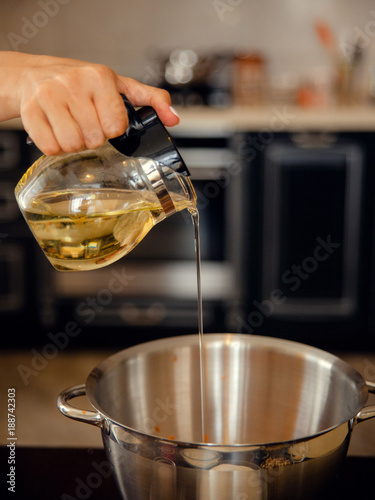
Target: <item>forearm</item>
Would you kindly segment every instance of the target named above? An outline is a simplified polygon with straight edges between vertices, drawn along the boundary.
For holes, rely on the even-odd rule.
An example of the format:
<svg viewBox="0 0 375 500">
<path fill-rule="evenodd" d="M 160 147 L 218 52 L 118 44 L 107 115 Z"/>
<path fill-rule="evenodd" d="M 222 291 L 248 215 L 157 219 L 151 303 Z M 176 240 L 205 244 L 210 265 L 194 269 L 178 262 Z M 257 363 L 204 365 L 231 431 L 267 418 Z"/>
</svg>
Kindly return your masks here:
<svg viewBox="0 0 375 500">
<path fill-rule="evenodd" d="M 20 108 L 22 95 L 21 90 L 21 86 L 22 78 L 24 78 L 28 68 L 39 67 L 46 63 L 48 59 L 52 59 L 47 56 L 40 56 L 15 52 L 0 52 L 0 121 L 4 121 L 10 119 L 20 117 Z"/>
</svg>

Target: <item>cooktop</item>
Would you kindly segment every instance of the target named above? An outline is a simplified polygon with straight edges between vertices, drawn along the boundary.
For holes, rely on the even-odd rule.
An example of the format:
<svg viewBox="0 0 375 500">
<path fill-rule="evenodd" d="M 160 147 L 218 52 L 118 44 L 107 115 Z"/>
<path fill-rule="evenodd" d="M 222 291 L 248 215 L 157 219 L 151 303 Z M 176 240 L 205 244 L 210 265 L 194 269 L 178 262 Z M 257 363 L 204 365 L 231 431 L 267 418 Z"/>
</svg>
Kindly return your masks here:
<svg viewBox="0 0 375 500">
<path fill-rule="evenodd" d="M 1 492 L 0 499 L 41 500 L 74 500 L 78 499 L 103 500 L 121 500 L 112 475 L 108 467 L 108 462 L 103 449 L 63 448 L 48 448 L 16 447 L 15 460 L 15 493 L 6 490 Z M 375 488 L 373 480 L 373 476 L 375 469 L 375 457 L 356 457 L 348 456 L 345 461 L 342 472 L 332 485 L 319 500 L 372 500 L 375 496 Z M 3 445 L 0 449 L 0 458 L 2 478 L 2 489 L 7 481 L 9 450 Z"/>
</svg>

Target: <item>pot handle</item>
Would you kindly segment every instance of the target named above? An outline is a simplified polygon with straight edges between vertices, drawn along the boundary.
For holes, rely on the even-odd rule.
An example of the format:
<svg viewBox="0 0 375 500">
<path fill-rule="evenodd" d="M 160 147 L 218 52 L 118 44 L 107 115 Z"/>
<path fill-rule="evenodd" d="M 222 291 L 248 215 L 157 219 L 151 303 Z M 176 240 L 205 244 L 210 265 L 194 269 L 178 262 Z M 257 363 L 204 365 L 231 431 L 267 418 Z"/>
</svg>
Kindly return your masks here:
<svg viewBox="0 0 375 500">
<path fill-rule="evenodd" d="M 79 409 L 72 406 L 68 403 L 69 400 L 77 397 L 86 395 L 86 388 L 84 384 L 68 388 L 61 392 L 58 397 L 57 402 L 58 408 L 62 414 L 70 418 L 97 426 L 102 426 L 104 419 L 101 414 L 97 412 Z"/>
<path fill-rule="evenodd" d="M 358 414 L 356 419 L 357 423 L 360 423 L 369 419 L 375 417 L 375 405 L 368 405 L 370 406 L 365 406 Z M 375 394 L 375 383 L 367 381 L 366 382 L 367 386 L 370 393 Z"/>
</svg>

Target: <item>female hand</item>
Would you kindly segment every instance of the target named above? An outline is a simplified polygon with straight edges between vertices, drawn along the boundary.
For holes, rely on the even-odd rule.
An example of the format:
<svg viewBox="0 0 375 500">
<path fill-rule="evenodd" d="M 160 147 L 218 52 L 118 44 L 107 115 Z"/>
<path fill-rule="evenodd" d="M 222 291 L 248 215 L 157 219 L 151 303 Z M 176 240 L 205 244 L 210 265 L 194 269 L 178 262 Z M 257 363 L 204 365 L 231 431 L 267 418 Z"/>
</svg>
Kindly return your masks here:
<svg viewBox="0 0 375 500">
<path fill-rule="evenodd" d="M 0 89 L 0 121 L 20 116 L 25 129 L 32 140 L 43 153 L 51 155 L 100 147 L 107 138 L 114 138 L 124 133 L 128 125 L 127 113 L 120 93 L 124 93 L 134 106 L 151 105 L 165 126 L 175 126 L 180 120 L 172 107 L 169 92 L 145 85 L 133 79 L 118 75 L 108 67 L 76 60 L 46 56 L 38 56 L 13 52 L 2 52 L 0 56 L 0 81 L 4 82 Z"/>
</svg>

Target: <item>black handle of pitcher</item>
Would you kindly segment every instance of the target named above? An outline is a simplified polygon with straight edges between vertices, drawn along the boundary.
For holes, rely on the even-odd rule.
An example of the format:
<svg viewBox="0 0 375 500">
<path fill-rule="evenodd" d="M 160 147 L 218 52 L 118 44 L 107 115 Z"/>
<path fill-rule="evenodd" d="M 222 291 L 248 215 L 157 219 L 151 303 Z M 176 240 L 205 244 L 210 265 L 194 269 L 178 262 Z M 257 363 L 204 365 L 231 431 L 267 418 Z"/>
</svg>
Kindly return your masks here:
<svg viewBox="0 0 375 500">
<path fill-rule="evenodd" d="M 137 112 L 126 96 L 122 93 L 121 96 L 125 105 L 127 111 L 129 122 L 128 128 L 124 134 L 128 136 L 132 134 L 132 132 L 138 132 L 144 128 L 144 126 Z"/>
<path fill-rule="evenodd" d="M 125 133 L 121 136 L 114 139 L 109 139 L 110 144 L 126 156 L 135 157 L 145 157 L 153 159 L 166 166 L 183 175 L 190 175 L 188 170 L 172 138 L 160 120 L 157 114 L 153 108 L 149 106 L 145 106 L 135 110 L 133 106 L 124 94 L 121 94 L 123 100 L 129 117 L 129 125 Z"/>
</svg>

